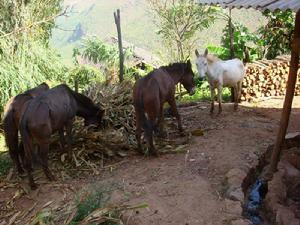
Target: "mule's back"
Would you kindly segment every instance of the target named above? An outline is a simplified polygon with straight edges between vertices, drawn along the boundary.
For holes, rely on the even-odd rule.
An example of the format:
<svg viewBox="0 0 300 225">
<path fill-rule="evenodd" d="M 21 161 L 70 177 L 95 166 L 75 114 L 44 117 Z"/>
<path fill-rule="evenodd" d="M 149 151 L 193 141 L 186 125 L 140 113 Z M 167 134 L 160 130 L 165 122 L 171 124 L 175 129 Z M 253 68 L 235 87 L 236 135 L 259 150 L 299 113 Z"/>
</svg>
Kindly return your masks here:
<svg viewBox="0 0 300 225">
<path fill-rule="evenodd" d="M 63 127 L 64 122 L 71 118 L 75 117 L 76 109 L 76 104 L 70 92 L 70 89 L 65 85 L 59 85 L 38 96 L 31 100 L 23 116 L 24 123 L 26 123 L 33 127 L 50 126 L 52 132 L 59 129 Z"/>
<path fill-rule="evenodd" d="M 222 61 L 223 73 L 223 81 L 224 85 L 230 85 L 228 86 L 234 85 L 238 82 L 242 81 L 245 75 L 245 68 L 241 60 L 237 59 L 231 59 L 233 60 Z"/>
<path fill-rule="evenodd" d="M 144 77 L 138 80 L 135 85 L 134 88 L 134 103 L 138 104 L 137 100 L 138 101 L 143 101 L 145 105 L 146 104 L 154 100 L 155 101 L 166 101 L 167 97 L 167 95 L 172 93 L 173 88 L 175 91 L 175 86 L 172 80 L 172 79 L 167 72 L 160 68 L 154 70 Z"/>
</svg>

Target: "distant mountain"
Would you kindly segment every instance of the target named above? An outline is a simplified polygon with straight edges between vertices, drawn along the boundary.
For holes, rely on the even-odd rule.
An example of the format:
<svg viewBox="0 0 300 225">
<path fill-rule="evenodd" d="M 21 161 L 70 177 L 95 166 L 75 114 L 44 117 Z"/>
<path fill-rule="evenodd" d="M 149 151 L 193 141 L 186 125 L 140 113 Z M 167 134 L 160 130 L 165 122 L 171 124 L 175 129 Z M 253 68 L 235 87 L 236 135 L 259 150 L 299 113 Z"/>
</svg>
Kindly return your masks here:
<svg viewBox="0 0 300 225">
<path fill-rule="evenodd" d="M 147 0 L 65 0 L 65 5 L 70 12 L 68 16 L 58 18 L 56 22 L 57 28 L 53 30 L 53 35 L 51 43 L 56 47 L 67 62 L 71 61 L 72 50 L 74 46 L 79 45 L 81 40 L 87 36 L 96 35 L 103 39 L 107 39 L 117 35 L 114 21 L 113 12 L 119 8 L 121 12 L 121 22 L 123 39 L 128 42 L 132 43 L 138 47 L 143 48 L 153 53 L 157 53 L 163 50 L 156 32 L 158 30 L 153 21 L 153 16 L 147 4 Z M 217 21 L 214 25 L 207 30 L 200 32 L 199 49 L 207 44 L 218 44 L 222 34 L 222 30 L 224 26 L 224 21 Z M 233 19 L 241 22 L 245 24 L 252 30 L 262 23 L 262 17 L 259 12 L 252 10 L 233 10 Z"/>
</svg>

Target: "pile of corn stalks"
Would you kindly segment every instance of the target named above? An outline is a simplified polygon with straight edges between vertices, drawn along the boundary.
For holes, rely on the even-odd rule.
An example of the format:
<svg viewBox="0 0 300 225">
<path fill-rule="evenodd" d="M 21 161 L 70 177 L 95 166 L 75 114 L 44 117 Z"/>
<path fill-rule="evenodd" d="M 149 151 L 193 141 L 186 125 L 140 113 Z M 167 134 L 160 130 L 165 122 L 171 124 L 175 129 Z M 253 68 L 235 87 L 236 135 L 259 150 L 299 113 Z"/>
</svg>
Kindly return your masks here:
<svg viewBox="0 0 300 225">
<path fill-rule="evenodd" d="M 104 123 L 104 128 L 95 131 L 84 126 L 82 120 L 78 119 L 75 122 L 73 129 L 73 138 L 72 151 L 60 155 L 61 162 L 63 162 L 65 167 L 74 167 L 84 169 L 91 169 L 97 174 L 97 168 L 103 167 L 105 160 L 115 157 L 125 157 L 135 152 L 133 151 L 128 151 L 136 148 L 135 132 L 135 114 L 133 104 L 132 95 L 133 83 L 130 81 L 124 81 L 120 84 L 112 84 L 96 83 L 89 88 L 85 94 L 93 100 L 96 104 L 100 106 L 105 110 Z M 157 140 L 156 144 L 162 153 L 165 152 L 172 152 L 176 153 L 182 151 L 187 143 L 188 143 L 189 137 L 185 137 L 182 141 L 178 139 L 174 140 L 167 139 Z M 66 159 L 71 159 L 72 163 L 64 163 Z M 58 137 L 56 137 L 56 141 L 53 142 L 58 144 Z M 172 131 L 177 132 L 176 128 Z M 54 158 L 59 158 L 59 156 L 55 156 Z"/>
<path fill-rule="evenodd" d="M 135 129 L 135 116 L 132 97 L 133 84 L 130 80 L 126 80 L 119 84 L 111 84 L 107 85 L 103 83 L 97 83 L 90 87 L 86 93 L 94 102 L 102 107 L 105 111 L 105 118 L 106 126 L 113 129 L 123 135 L 128 145 L 131 146 L 136 144 L 134 133 Z"/>
</svg>

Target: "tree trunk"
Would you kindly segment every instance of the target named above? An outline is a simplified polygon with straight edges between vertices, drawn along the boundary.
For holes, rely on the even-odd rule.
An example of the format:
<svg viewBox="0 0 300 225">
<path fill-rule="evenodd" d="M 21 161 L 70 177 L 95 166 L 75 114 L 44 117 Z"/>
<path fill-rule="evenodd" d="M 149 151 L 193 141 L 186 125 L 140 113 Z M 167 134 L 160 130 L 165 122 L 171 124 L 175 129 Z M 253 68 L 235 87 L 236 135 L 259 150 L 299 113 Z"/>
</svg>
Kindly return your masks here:
<svg viewBox="0 0 300 225">
<path fill-rule="evenodd" d="M 234 42 L 233 37 L 234 39 L 233 34 L 233 26 L 232 22 L 231 9 L 229 9 L 229 17 L 228 24 L 229 28 L 230 42 L 230 59 L 233 59 L 234 57 L 234 51 L 233 40 Z M 232 87 L 230 88 L 231 92 L 231 102 L 234 102 L 235 98 L 234 93 L 234 88 Z"/>
<path fill-rule="evenodd" d="M 119 82 L 122 82 L 124 79 L 124 57 L 122 44 L 121 27 L 120 11 L 118 8 L 117 12 L 114 12 L 114 16 L 115 22 L 117 28 L 118 38 L 119 56 L 119 70 L 120 68 L 119 75 Z"/>
</svg>

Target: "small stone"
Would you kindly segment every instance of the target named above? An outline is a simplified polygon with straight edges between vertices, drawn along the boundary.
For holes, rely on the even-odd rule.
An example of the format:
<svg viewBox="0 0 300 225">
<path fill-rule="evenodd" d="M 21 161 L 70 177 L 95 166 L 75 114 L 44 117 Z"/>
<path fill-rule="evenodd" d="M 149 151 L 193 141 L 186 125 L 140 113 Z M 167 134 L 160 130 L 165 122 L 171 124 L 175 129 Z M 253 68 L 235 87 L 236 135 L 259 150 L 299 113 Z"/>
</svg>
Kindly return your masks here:
<svg viewBox="0 0 300 225">
<path fill-rule="evenodd" d="M 229 192 L 228 191 L 226 195 L 227 197 L 228 198 L 234 201 L 238 201 L 243 202 L 244 200 L 244 194 L 241 188 L 236 188 L 238 189 L 235 189 Z"/>
<path fill-rule="evenodd" d="M 225 212 L 229 214 L 235 218 L 237 218 L 241 217 L 242 213 L 242 209 L 241 204 L 240 202 L 234 201 L 227 199 L 225 199 Z"/>
<path fill-rule="evenodd" d="M 238 220 L 231 221 L 230 224 L 231 225 L 251 225 L 251 222 L 247 220 L 242 219 L 238 219 Z"/>
</svg>

